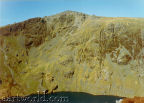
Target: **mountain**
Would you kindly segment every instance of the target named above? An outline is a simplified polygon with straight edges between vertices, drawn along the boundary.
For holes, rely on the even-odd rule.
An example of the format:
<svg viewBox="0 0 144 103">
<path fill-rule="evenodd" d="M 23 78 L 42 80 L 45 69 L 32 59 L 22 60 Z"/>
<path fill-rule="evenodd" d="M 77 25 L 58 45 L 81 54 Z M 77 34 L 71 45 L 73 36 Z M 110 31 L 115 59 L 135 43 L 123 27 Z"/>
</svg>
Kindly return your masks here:
<svg viewBox="0 0 144 103">
<path fill-rule="evenodd" d="M 48 93 L 65 91 L 66 92 L 83 92 L 92 94 L 97 95 L 112 95 L 125 97 L 144 96 L 144 28 L 144 18 L 137 18 L 115 17 L 103 17 L 85 14 L 77 12 L 71 11 L 66 11 L 52 16 L 48 16 L 41 18 L 34 18 L 18 23 L 8 25 L 0 28 L 0 98 L 19 95 L 20 96 L 25 96 L 39 92 L 47 91 Z"/>
</svg>

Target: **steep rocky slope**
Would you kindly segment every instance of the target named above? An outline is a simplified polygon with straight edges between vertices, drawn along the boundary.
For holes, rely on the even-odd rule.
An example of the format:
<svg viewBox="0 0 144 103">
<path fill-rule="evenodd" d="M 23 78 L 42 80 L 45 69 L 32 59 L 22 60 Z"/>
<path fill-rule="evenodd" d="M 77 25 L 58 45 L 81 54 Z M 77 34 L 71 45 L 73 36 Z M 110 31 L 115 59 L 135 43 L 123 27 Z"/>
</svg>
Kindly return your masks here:
<svg viewBox="0 0 144 103">
<path fill-rule="evenodd" d="M 144 96 L 144 75 L 144 19 L 140 18 L 117 18 L 90 16 L 85 14 L 69 11 L 68 11 L 55 15 L 42 18 L 36 18 L 30 19 L 26 21 L 14 24 L 5 26 L 0 28 L 0 98 L 5 97 L 18 95 L 23 96 L 39 92 L 41 93 L 47 89 L 48 93 L 62 91 L 67 91 L 84 92 L 93 94 L 98 95 L 114 95 L 127 97 L 140 96 Z"/>
</svg>

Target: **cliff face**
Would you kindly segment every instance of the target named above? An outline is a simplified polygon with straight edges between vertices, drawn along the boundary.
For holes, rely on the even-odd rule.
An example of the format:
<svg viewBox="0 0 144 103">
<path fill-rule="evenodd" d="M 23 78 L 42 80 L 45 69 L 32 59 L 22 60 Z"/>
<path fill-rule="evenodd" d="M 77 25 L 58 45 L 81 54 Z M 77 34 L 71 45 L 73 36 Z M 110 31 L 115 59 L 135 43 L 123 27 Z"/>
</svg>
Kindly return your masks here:
<svg viewBox="0 0 144 103">
<path fill-rule="evenodd" d="M 30 19 L 26 21 L 6 26 L 0 28 L 0 98 L 5 97 L 18 95 L 23 96 L 35 93 L 38 91 L 42 92 L 46 90 L 50 93 L 52 92 L 65 91 L 85 92 L 97 95 L 113 95 L 129 97 L 138 96 L 144 96 L 144 75 L 144 19 L 140 18 L 111 18 L 103 17 L 91 16 L 76 12 L 67 11 L 56 15 L 42 18 L 38 18 Z"/>
</svg>

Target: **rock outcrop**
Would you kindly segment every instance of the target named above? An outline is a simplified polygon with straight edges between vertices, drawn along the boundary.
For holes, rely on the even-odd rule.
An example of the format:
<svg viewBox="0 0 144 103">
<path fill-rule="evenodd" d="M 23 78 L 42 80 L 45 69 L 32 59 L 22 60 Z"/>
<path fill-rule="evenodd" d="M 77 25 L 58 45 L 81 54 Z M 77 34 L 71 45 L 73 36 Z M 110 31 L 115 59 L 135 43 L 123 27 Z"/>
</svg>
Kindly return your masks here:
<svg viewBox="0 0 144 103">
<path fill-rule="evenodd" d="M 135 97 L 133 98 L 127 98 L 123 99 L 122 103 L 144 103 L 144 98 L 142 97 Z"/>
<path fill-rule="evenodd" d="M 144 28 L 144 18 L 126 18 L 120 17 L 118 18 L 90 16 L 82 13 L 67 11 L 62 13 L 51 16 L 47 16 L 43 18 L 35 18 L 22 22 L 5 26 L 0 28 L 0 98 L 4 97 L 20 95 L 18 96 L 25 96 L 31 94 L 37 93 L 37 90 L 41 92 L 46 91 L 49 93 L 54 92 L 65 91 L 84 92 L 93 94 L 98 95 L 113 95 L 127 97 L 144 96 Z"/>
</svg>

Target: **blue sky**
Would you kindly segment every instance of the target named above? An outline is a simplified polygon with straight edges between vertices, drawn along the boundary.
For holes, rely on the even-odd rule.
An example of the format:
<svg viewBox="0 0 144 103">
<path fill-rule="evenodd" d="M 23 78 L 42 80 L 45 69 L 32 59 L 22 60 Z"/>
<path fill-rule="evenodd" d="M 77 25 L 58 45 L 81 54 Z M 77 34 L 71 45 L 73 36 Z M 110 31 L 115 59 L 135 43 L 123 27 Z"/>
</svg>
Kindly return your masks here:
<svg viewBox="0 0 144 103">
<path fill-rule="evenodd" d="M 100 16 L 113 17 L 144 17 L 144 0 L 0 0 L 0 26 L 3 26 L 9 24 L 26 20 L 30 18 L 37 17 L 41 17 L 48 16 L 68 10 L 77 11 L 92 15 Z"/>
</svg>

